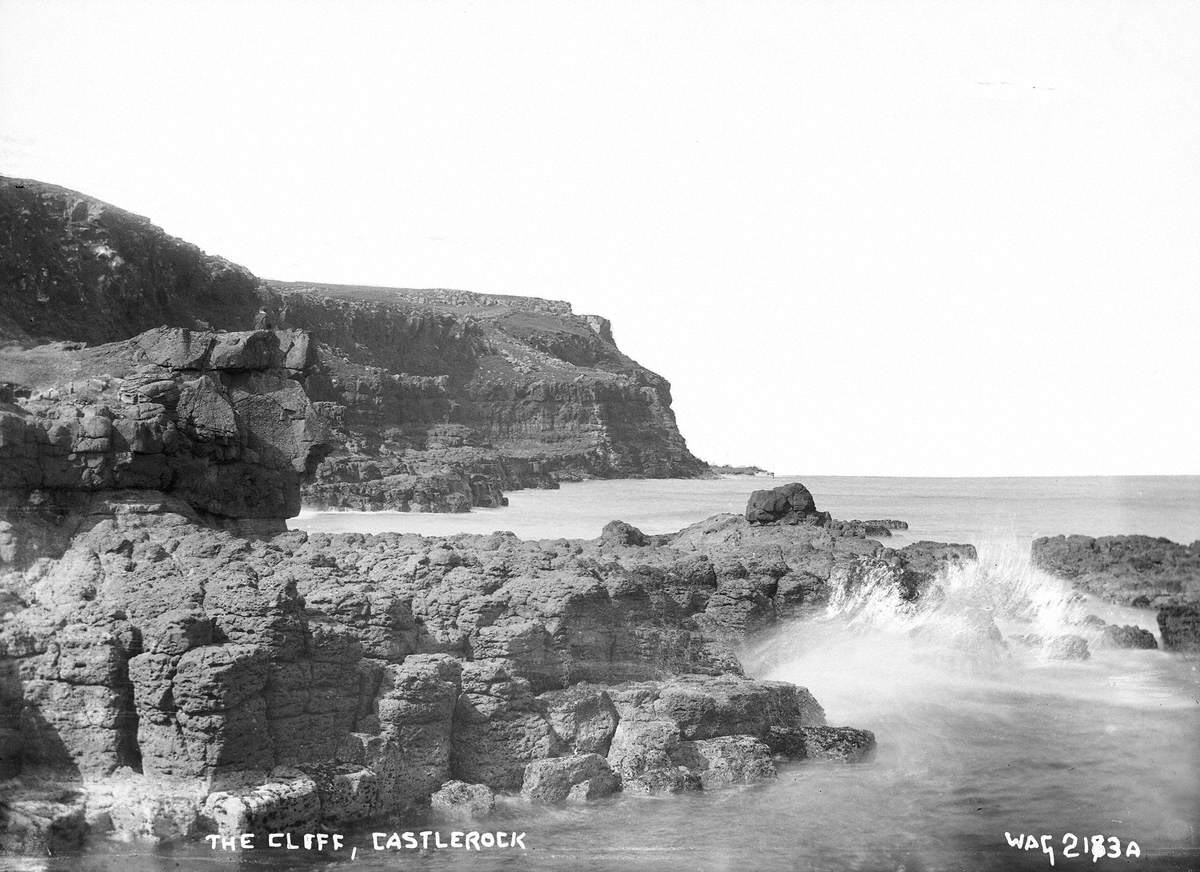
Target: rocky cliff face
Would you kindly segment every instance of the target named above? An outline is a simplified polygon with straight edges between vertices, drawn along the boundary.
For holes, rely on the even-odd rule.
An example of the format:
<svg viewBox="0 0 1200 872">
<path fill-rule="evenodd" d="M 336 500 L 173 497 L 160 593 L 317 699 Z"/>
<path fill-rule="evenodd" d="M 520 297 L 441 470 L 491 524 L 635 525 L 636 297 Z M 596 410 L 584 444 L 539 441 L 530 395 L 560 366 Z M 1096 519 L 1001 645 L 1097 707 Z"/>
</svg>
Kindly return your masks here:
<svg viewBox="0 0 1200 872">
<path fill-rule="evenodd" d="M 310 331 L 321 341 L 321 361 L 330 374 L 331 399 L 345 406 L 346 448 L 330 458 L 304 493 L 308 504 L 353 508 L 460 508 L 501 505 L 503 490 L 529 486 L 554 487 L 558 481 L 598 477 L 683 477 L 704 474 L 707 468 L 689 453 L 675 423 L 668 383 L 619 352 L 605 320 L 573 315 L 567 303 L 454 292 L 420 292 L 270 283 L 279 296 L 278 322 Z M 449 491 L 442 506 L 419 493 L 420 487 L 439 476 Z"/>
<path fill-rule="evenodd" d="M 197 332 L 162 327 L 121 342 L 91 347 L 62 343 L 26 350 L 0 349 L 0 365 L 9 381 L 0 395 L 0 510 L 45 518 L 76 512 L 94 496 L 125 492 L 175 496 L 199 514 L 229 521 L 255 518 L 282 528 L 282 519 L 299 511 L 299 481 L 328 450 L 323 419 L 305 392 L 305 382 L 314 370 L 309 336 L 297 331 Z M 29 545 L 8 532 L 0 560 L 24 566 L 19 550 Z"/>
<path fill-rule="evenodd" d="M 264 282 L 245 270 L 166 235 L 146 220 L 77 193 L 36 182 L 0 178 L 0 339 L 26 347 L 53 341 L 100 343 L 120 341 L 161 325 L 197 331 L 243 331 L 255 326 L 302 331 L 312 336 L 312 367 L 304 383 L 338 446 L 314 470 L 303 499 L 317 507 L 443 511 L 504 504 L 503 491 L 592 477 L 686 477 L 707 474 L 707 466 L 690 454 L 675 424 L 668 382 L 620 353 L 603 318 L 574 315 L 564 302 L 453 291 L 429 291 Z"/>
</svg>

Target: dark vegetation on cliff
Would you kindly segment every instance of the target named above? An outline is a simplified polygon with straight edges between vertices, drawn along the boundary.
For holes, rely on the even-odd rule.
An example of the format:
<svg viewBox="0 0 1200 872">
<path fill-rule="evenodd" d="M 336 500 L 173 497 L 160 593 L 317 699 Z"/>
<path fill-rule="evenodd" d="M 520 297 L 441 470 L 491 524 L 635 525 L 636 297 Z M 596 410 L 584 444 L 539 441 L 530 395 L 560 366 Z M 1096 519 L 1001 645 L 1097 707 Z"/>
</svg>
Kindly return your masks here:
<svg viewBox="0 0 1200 872">
<path fill-rule="evenodd" d="M 28 363 L 0 374 L 10 392 L 48 387 L 46 375 L 71 364 L 45 343 L 113 343 L 165 325 L 198 332 L 249 330 L 257 326 L 309 332 L 313 348 L 305 388 L 329 430 L 330 448 L 305 485 L 303 500 L 317 507 L 445 511 L 504 504 L 503 491 L 593 477 L 688 477 L 708 474 L 707 466 L 690 454 L 673 418 L 669 383 L 619 352 L 605 319 L 572 314 L 569 304 L 526 297 L 264 281 L 242 268 L 171 237 L 145 219 L 75 192 L 44 183 L 0 177 L 0 341 L 26 349 L 40 345 L 44 371 L 31 379 Z"/>
</svg>

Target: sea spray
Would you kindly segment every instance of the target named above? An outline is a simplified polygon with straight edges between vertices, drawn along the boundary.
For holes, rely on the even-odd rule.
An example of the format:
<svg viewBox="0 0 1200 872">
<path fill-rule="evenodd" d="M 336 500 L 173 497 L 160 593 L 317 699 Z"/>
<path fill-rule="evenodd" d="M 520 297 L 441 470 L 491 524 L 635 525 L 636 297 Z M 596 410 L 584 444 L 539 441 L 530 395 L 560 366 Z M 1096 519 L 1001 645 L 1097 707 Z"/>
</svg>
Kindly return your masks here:
<svg viewBox="0 0 1200 872">
<path fill-rule="evenodd" d="M 809 687 L 828 709 L 834 722 L 895 725 L 891 740 L 919 731 L 927 738 L 939 731 L 946 708 L 961 716 L 977 705 L 976 716 L 993 728 L 1003 728 L 1006 707 L 997 705 L 995 694 L 1064 693 L 1091 699 L 1111 690 L 1109 679 L 1090 671 L 1079 675 L 1080 664 L 1047 660 L 1046 651 L 1028 641 L 1076 635 L 1095 646 L 1101 631 L 1085 620 L 1098 606 L 1030 563 L 1027 549 L 1007 539 L 982 543 L 978 560 L 948 566 L 914 599 L 908 599 L 883 567 L 873 567 L 834 586 L 827 606 L 785 625 L 741 652 L 750 675 L 790 681 Z M 886 729 L 881 734 L 881 746 L 889 740 Z"/>
</svg>

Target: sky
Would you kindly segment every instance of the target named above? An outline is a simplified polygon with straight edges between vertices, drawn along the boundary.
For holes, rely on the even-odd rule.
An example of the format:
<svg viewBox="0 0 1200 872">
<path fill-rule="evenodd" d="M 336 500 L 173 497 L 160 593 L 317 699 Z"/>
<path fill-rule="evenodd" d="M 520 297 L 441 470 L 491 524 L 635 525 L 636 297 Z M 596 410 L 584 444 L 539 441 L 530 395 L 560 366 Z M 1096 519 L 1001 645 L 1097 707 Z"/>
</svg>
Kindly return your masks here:
<svg viewBox="0 0 1200 872">
<path fill-rule="evenodd" d="M 676 416 L 693 452 L 712 462 L 755 464 L 783 473 L 890 475 L 1200 474 L 1200 49 L 1200 4 L 1189 2 L 970 2 L 742 2 L 642 0 L 638 2 L 183 2 L 0 0 L 0 173 L 51 181 L 110 201 L 267 278 L 540 295 L 610 318 L 621 349 L 672 382 Z"/>
</svg>

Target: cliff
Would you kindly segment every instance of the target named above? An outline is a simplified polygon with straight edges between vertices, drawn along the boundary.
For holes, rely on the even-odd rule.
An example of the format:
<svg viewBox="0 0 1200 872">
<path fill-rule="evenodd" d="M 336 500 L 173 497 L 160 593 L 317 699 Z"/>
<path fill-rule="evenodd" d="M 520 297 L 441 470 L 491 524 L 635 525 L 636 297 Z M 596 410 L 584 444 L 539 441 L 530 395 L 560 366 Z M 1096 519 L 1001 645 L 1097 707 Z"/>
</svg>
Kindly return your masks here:
<svg viewBox="0 0 1200 872">
<path fill-rule="evenodd" d="M 707 474 L 707 467 L 689 453 L 674 421 L 669 383 L 619 352 L 605 319 L 572 314 L 568 303 L 447 291 L 410 291 L 269 282 L 266 286 L 277 295 L 273 315 L 280 324 L 311 331 L 319 341 L 319 359 L 330 377 L 328 394 L 319 395 L 344 407 L 342 426 L 346 447 L 332 455 L 305 489 L 306 504 L 350 508 L 450 509 L 502 505 L 502 491 L 528 486 L 555 487 L 558 481 L 600 477 L 686 477 Z M 421 494 L 421 487 L 441 475 L 446 496 Z"/>
<path fill-rule="evenodd" d="M 263 281 L 246 270 L 171 237 L 145 219 L 75 192 L 38 182 L 0 178 L 0 341 L 26 348 L 51 342 L 112 343 L 163 325 L 197 331 L 242 331 L 262 326 L 307 332 L 313 339 L 312 370 L 304 384 L 338 447 L 316 466 L 302 498 L 316 507 L 446 511 L 504 504 L 503 491 L 592 477 L 688 477 L 708 474 L 706 465 L 690 454 L 674 420 L 669 383 L 619 352 L 604 318 L 574 315 L 564 302 L 456 291 L 359 287 Z"/>
</svg>

